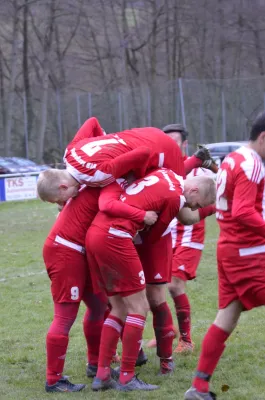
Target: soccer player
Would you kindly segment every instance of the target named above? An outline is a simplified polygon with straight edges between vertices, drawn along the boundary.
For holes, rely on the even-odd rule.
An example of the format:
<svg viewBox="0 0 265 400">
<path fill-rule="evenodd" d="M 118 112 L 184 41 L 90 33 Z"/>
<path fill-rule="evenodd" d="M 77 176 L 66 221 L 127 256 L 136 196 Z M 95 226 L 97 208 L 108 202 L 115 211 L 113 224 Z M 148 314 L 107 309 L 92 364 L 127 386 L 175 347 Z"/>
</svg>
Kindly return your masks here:
<svg viewBox="0 0 265 400">
<path fill-rule="evenodd" d="M 192 386 L 185 394 L 185 400 L 208 400 L 217 398 L 209 389 L 209 382 L 225 348 L 225 343 L 237 325 L 241 312 L 265 305 L 265 278 L 264 269 L 265 237 L 264 205 L 265 201 L 264 180 L 265 172 L 263 162 L 265 158 L 265 112 L 258 115 L 252 126 L 249 143 L 246 147 L 242 147 L 225 158 L 222 164 L 217 177 L 217 189 L 216 214 L 220 229 L 220 233 L 217 248 L 218 277 L 219 291 L 219 310 L 215 320 L 208 330 L 203 340 L 201 353 Z"/>
<path fill-rule="evenodd" d="M 104 323 L 100 347 L 99 364 L 97 375 L 92 384 L 92 390 L 101 390 L 115 387 L 119 390 L 125 391 L 136 390 L 153 390 L 158 388 L 140 381 L 134 374 L 135 361 L 138 353 L 147 312 L 149 307 L 145 292 L 145 274 L 132 240 L 138 230 L 143 229 L 143 225 L 121 218 L 110 217 L 101 211 L 93 222 L 86 239 L 86 246 L 88 250 L 88 259 L 92 275 L 93 287 L 107 290 L 112 308 L 109 317 Z M 148 236 L 149 243 L 160 239 L 168 225 L 175 215 L 179 213 L 184 205 L 188 206 L 195 210 L 200 206 L 211 204 L 215 193 L 215 186 L 211 179 L 197 177 L 192 180 L 183 182 L 183 179 L 169 170 L 161 169 L 149 174 L 143 179 L 137 181 L 125 189 L 120 203 L 132 205 L 147 210 L 154 209 L 160 213 L 158 220 Z M 110 377 L 110 364 L 112 355 L 115 351 L 120 334 L 123 329 L 122 341 L 123 348 L 119 382 L 117 387 Z M 102 194 L 108 198 L 116 186 L 120 193 L 120 186 L 114 184 L 103 189 Z M 200 218 L 199 212 L 195 212 L 197 222 Z"/>
<path fill-rule="evenodd" d="M 104 186 L 127 174 L 128 172 L 133 171 L 136 177 L 143 177 L 148 170 L 160 167 L 170 168 L 179 175 L 184 176 L 187 170 L 183 163 L 180 150 L 174 141 L 160 130 L 156 128 L 148 128 L 137 128 L 104 137 L 87 138 L 82 140 L 74 141 L 74 145 L 70 144 L 65 154 L 66 170 L 50 170 L 44 171 L 39 175 L 37 186 L 39 197 L 44 201 L 61 204 L 76 194 L 79 185 L 84 184 L 91 186 Z M 197 151 L 193 157 L 189 160 L 189 170 L 197 166 L 200 166 L 206 163 L 210 169 L 215 166 L 209 155 L 209 151 L 205 148 Z"/>
<path fill-rule="evenodd" d="M 98 352 L 100 334 L 104 319 L 104 315 L 107 305 L 107 299 L 101 293 L 93 296 L 90 287 L 90 279 L 86 259 L 84 245 L 86 232 L 98 210 L 99 189 L 84 189 L 78 197 L 70 200 L 60 213 L 46 239 L 43 249 L 43 257 L 51 283 L 51 290 L 54 303 L 54 316 L 53 321 L 48 331 L 46 339 L 47 362 L 46 379 L 46 384 L 45 388 L 47 392 L 73 392 L 82 390 L 86 385 L 72 384 L 67 378 L 62 376 L 69 338 L 69 332 L 77 316 L 81 300 L 86 304 L 87 309 L 84 321 L 84 332 L 87 340 L 89 361 L 93 364 Z M 91 347 L 90 330 L 92 319 L 94 323 L 94 336 Z M 96 296 L 96 301 L 92 298 Z M 92 304 L 96 304 L 96 308 Z"/>
<path fill-rule="evenodd" d="M 194 345 L 191 338 L 191 316 L 190 303 L 186 291 L 186 282 L 195 278 L 197 269 L 200 261 L 204 245 L 205 229 L 205 220 L 203 219 L 197 224 L 186 226 L 182 224 L 175 218 L 170 225 L 171 229 L 173 250 L 172 277 L 171 282 L 168 287 L 175 306 L 179 329 L 179 342 L 175 352 L 178 353 L 184 353 L 193 351 Z M 188 133 L 181 124 L 174 124 L 164 128 L 163 131 L 167 133 L 174 139 L 181 149 L 184 162 L 188 159 L 186 153 Z M 196 176 L 204 175 L 213 177 L 214 175 L 211 171 L 201 168 L 195 168 L 187 175 L 187 179 Z"/>
<path fill-rule="evenodd" d="M 190 307 L 188 298 L 185 292 L 185 282 L 189 279 L 194 279 L 201 255 L 203 246 L 205 222 L 203 218 L 198 224 L 184 226 L 175 218 L 170 224 L 172 239 L 171 245 L 173 246 L 174 255 L 172 260 L 172 264 L 168 270 L 169 276 L 168 281 L 171 295 L 174 301 L 179 325 L 180 335 L 179 344 L 175 352 L 181 352 L 192 351 L 193 345 L 190 335 Z M 188 133 L 186 129 L 180 124 L 172 124 L 163 128 L 163 131 L 169 135 L 180 147 L 184 161 L 189 160 L 186 154 Z M 161 300 L 159 307 L 154 307 L 154 317 L 157 316 L 154 320 L 154 326 L 159 325 L 155 320 L 162 321 L 168 321 L 172 318 L 170 310 L 166 302 Z M 156 275 L 150 287 L 149 291 L 155 293 L 150 293 L 151 302 L 157 302 L 159 297 L 159 292 L 165 300 L 164 290 L 161 286 L 157 288 L 156 293 L 154 285 L 155 281 L 159 282 L 158 275 Z M 187 177 L 202 175 L 213 177 L 213 173 L 210 170 L 194 168 Z M 165 372 L 170 372 L 170 366 L 173 366 L 169 359 L 165 360 L 161 358 L 161 370 Z M 159 265 L 159 255 L 161 251 L 158 247 L 156 256 L 152 259 L 152 263 Z M 157 340 L 153 338 L 147 344 L 148 347 L 157 347 Z M 168 336 L 169 332 L 161 337 L 167 338 L 163 340 L 164 344 L 168 343 L 168 348 L 172 348 L 170 345 Z M 143 245 L 142 252 L 143 256 L 148 257 Z M 166 265 L 165 261 L 160 260 L 160 265 Z M 160 344 L 158 344 L 158 356 L 161 350 L 159 350 Z M 164 322 L 164 328 L 166 331 L 166 323 Z M 172 334 L 172 342 L 175 335 Z M 157 310 L 161 310 L 160 314 Z M 172 332 L 177 330 L 174 328 Z M 215 212 L 213 207 L 212 212 Z M 171 281 L 171 274 L 173 275 Z"/>
<path fill-rule="evenodd" d="M 108 302 L 106 296 L 103 292 L 93 296 L 90 283 L 90 277 L 85 254 L 85 238 L 87 230 L 98 211 L 98 200 L 100 189 L 96 188 L 83 188 L 77 197 L 70 199 L 61 212 L 55 222 L 45 242 L 43 250 L 43 257 L 51 283 L 51 288 L 54 304 L 54 318 L 48 332 L 46 340 L 47 358 L 47 380 L 45 388 L 47 392 L 56 392 L 65 391 L 72 392 L 82 390 L 85 385 L 73 384 L 62 375 L 69 338 L 69 332 L 74 322 L 78 312 L 81 300 L 86 304 L 87 308 L 83 323 L 88 350 L 88 357 L 87 376 L 95 376 L 97 366 L 101 331 Z M 150 213 L 142 210 L 139 217 L 139 210 L 129 207 L 130 214 L 126 213 L 128 206 L 119 207 L 117 215 L 124 215 L 126 219 L 132 216 L 143 223 L 150 224 L 154 223 L 157 217 Z"/>
</svg>

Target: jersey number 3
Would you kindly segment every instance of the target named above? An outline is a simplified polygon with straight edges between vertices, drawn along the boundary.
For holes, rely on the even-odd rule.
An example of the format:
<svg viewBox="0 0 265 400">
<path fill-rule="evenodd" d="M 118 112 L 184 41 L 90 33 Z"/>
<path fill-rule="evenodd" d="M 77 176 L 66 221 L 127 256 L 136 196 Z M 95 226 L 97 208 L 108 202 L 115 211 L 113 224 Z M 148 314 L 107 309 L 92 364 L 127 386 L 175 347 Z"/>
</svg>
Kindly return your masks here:
<svg viewBox="0 0 265 400">
<path fill-rule="evenodd" d="M 216 208 L 219 210 L 223 211 L 227 211 L 228 210 L 228 206 L 227 199 L 223 196 L 225 191 L 227 180 L 227 171 L 225 170 L 219 170 L 220 172 L 218 173 L 217 180 L 217 184 L 216 203 Z"/>
<path fill-rule="evenodd" d="M 155 184 L 159 181 L 159 178 L 156 176 L 149 176 L 145 178 L 144 178 L 140 181 L 138 183 L 134 183 L 127 187 L 126 190 L 126 194 L 131 195 L 135 195 L 139 193 L 146 187 L 151 186 Z"/>
</svg>

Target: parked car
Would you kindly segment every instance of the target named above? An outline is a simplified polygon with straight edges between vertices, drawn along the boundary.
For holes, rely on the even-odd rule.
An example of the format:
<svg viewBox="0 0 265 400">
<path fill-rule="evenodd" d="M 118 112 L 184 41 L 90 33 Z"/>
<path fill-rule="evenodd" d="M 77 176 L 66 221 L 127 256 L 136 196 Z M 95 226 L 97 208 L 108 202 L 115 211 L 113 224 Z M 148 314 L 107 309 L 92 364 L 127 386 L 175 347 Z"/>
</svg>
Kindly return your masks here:
<svg viewBox="0 0 265 400">
<path fill-rule="evenodd" d="M 6 157 L 5 159 L 13 163 L 26 170 L 26 172 L 38 172 L 51 168 L 47 165 L 43 164 L 44 165 L 39 165 L 33 161 L 25 158 L 19 157 Z"/>
<path fill-rule="evenodd" d="M 204 145 L 210 150 L 210 152 L 212 157 L 216 162 L 219 167 L 221 163 L 226 156 L 230 153 L 247 144 L 249 142 L 245 141 L 239 141 L 237 142 L 228 142 L 212 143 Z"/>
<path fill-rule="evenodd" d="M 0 157 L 0 174 L 8 174 L 21 173 L 28 172 L 25 167 L 21 167 L 17 164 L 9 159 L 3 158 L 5 157 Z"/>
</svg>

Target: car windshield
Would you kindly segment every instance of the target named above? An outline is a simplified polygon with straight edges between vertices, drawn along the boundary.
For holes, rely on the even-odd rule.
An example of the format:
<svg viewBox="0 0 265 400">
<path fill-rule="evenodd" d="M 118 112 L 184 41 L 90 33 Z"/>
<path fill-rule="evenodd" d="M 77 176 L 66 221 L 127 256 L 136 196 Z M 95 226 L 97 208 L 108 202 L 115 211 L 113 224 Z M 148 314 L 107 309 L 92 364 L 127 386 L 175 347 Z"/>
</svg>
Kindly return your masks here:
<svg viewBox="0 0 265 400">
<path fill-rule="evenodd" d="M 9 167 L 13 168 L 16 167 L 15 163 L 12 162 L 8 160 L 2 159 L 0 159 L 0 165 L 4 167 Z"/>
<path fill-rule="evenodd" d="M 14 162 L 18 164 L 18 165 L 25 166 L 36 166 L 36 164 L 32 161 L 27 159 L 19 158 L 14 158 Z"/>
</svg>

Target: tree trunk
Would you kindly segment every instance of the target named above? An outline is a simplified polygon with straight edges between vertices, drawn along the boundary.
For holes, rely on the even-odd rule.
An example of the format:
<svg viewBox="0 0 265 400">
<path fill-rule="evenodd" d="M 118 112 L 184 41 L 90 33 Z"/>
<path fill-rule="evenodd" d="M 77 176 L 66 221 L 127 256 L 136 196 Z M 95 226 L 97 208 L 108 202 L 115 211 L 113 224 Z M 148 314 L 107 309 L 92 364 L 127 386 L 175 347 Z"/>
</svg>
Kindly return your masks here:
<svg viewBox="0 0 265 400">
<path fill-rule="evenodd" d="M 5 156 L 10 156 L 11 152 L 11 137 L 13 122 L 13 114 L 15 94 L 15 86 L 17 70 L 18 54 L 18 34 L 19 20 L 18 13 L 17 0 L 14 0 L 13 4 L 14 10 L 13 22 L 12 43 L 11 67 L 10 79 L 10 83 L 8 96 L 7 109 L 7 117 L 5 131 L 5 147 L 4 145 L 5 152 Z"/>
<path fill-rule="evenodd" d="M 37 153 L 36 155 L 37 161 L 41 163 L 43 160 L 44 146 L 44 142 L 47 123 L 47 106 L 48 100 L 49 78 L 49 60 L 51 51 L 51 47 L 53 38 L 54 24 L 55 4 L 55 0 L 50 0 L 50 15 L 48 23 L 48 28 L 46 34 L 44 38 L 44 51 L 43 72 L 42 87 L 41 110 L 41 122 L 40 129 L 37 146 Z"/>
</svg>

